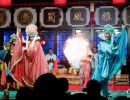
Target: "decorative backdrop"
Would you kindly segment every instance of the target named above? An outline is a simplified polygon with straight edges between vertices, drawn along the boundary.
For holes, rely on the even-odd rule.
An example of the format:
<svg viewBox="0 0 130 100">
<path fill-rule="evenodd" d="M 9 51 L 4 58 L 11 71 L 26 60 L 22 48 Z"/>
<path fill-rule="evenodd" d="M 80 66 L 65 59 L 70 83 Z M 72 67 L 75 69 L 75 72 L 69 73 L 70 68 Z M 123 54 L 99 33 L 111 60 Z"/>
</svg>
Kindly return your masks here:
<svg viewBox="0 0 130 100">
<path fill-rule="evenodd" d="M 122 14 L 124 23 L 130 25 L 130 7 L 127 7 L 126 9 L 125 7 Z"/>
<path fill-rule="evenodd" d="M 92 27 L 98 25 L 102 26 L 103 25 L 109 24 L 113 25 L 117 25 L 120 18 L 126 24 L 130 24 L 130 7 L 124 8 L 122 15 L 124 17 L 119 17 L 119 12 L 117 8 L 113 6 L 100 6 L 100 7 L 95 9 L 95 11 L 93 11 L 93 15 L 95 16 L 90 16 L 91 11 L 87 7 L 83 6 L 73 6 L 66 9 L 68 10 L 65 12 L 63 12 L 62 8 L 56 7 L 45 7 L 40 9 L 40 14 L 36 11 L 39 9 L 35 8 L 27 7 L 14 8 L 15 12 L 13 13 L 11 13 L 11 7 L 10 9 L 0 8 L 0 28 L 11 27 L 15 27 L 10 25 L 11 21 L 13 23 L 11 19 L 11 16 L 13 16 L 14 20 L 14 25 L 17 27 L 25 28 L 29 23 L 35 24 L 40 21 L 40 25 L 43 27 L 48 28 L 55 28 L 63 25 L 63 20 L 65 23 L 66 21 L 68 25 L 72 27 L 83 27 L 87 26 L 87 25 Z M 91 22 L 91 19 L 92 21 L 96 20 L 94 21 L 97 23 Z M 39 18 L 37 18 L 37 15 L 39 15 Z"/>
<path fill-rule="evenodd" d="M 79 26 L 83 27 L 89 24 L 90 18 L 90 13 L 88 9 L 89 8 L 87 8 L 83 6 L 76 6 L 74 7 L 68 8 L 66 15 L 66 20 L 68 24 L 69 25 L 73 27 L 79 27 Z"/>
<path fill-rule="evenodd" d="M 57 7 L 46 7 L 42 9 L 41 8 L 40 17 L 40 22 L 42 26 L 47 27 L 57 27 L 62 25 L 63 19 L 63 13 L 61 9 Z"/>
<path fill-rule="evenodd" d="M 104 25 L 108 24 L 115 25 L 117 24 L 119 19 L 118 16 L 118 11 L 116 7 L 110 6 L 102 6 L 98 8 L 97 7 L 95 14 L 95 20 L 97 25 Z"/>
<path fill-rule="evenodd" d="M 11 21 L 11 14 L 9 10 L 10 9 L 0 8 L 0 28 L 4 28 L 9 26 Z"/>
<path fill-rule="evenodd" d="M 25 27 L 30 24 L 33 23 L 31 24 L 36 24 L 37 20 L 37 16 L 36 9 L 30 8 L 31 7 L 27 7 L 25 8 L 19 8 L 15 10 L 14 16 L 14 20 L 15 26 L 20 27 Z"/>
</svg>

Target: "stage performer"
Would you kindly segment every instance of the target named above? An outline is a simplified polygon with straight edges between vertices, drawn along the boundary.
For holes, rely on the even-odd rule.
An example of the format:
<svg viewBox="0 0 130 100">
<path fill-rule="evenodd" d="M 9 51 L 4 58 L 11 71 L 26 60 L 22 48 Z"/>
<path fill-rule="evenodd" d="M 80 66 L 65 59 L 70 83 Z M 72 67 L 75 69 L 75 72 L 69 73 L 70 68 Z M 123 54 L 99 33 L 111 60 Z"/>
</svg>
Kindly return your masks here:
<svg viewBox="0 0 130 100">
<path fill-rule="evenodd" d="M 12 76 L 16 82 L 17 82 L 22 86 L 29 86 L 33 87 L 35 81 L 39 76 L 43 74 L 48 73 L 49 69 L 48 64 L 46 59 L 41 45 L 39 39 L 40 41 L 37 30 L 37 26 L 33 24 L 31 24 L 26 27 L 26 41 L 22 38 L 22 34 L 20 30 L 21 29 L 17 29 L 17 37 L 15 43 L 15 45 L 11 61 L 11 69 L 10 69 Z M 26 46 L 23 46 L 24 43 L 26 43 Z"/>
<path fill-rule="evenodd" d="M 91 78 L 96 67 L 97 60 L 98 58 L 97 47 L 93 47 L 92 52 L 93 50 L 93 58 L 91 62 Z"/>
<path fill-rule="evenodd" d="M 86 56 L 85 56 L 81 59 L 79 71 L 80 78 L 81 88 L 82 90 L 85 89 L 87 84 L 90 79 L 91 75 L 91 64 L 93 56 L 93 54 L 90 48 L 90 45 L 87 45 L 86 50 L 87 51 Z"/>
<path fill-rule="evenodd" d="M 104 96 L 108 97 L 112 96 L 111 95 L 108 90 L 108 82 L 119 70 L 121 66 L 125 61 L 126 57 L 126 49 L 128 40 L 127 39 L 127 32 L 124 25 L 122 25 L 122 29 L 121 32 L 116 32 L 114 28 L 115 27 L 113 27 L 109 24 L 108 24 L 104 26 L 103 30 L 104 31 L 100 33 L 99 36 L 101 39 L 101 40 L 98 45 L 98 62 L 95 69 L 94 73 L 92 77 L 92 79 L 98 80 L 101 84 L 102 92 Z"/>
<path fill-rule="evenodd" d="M 9 84 L 11 79 L 12 80 L 9 74 L 11 73 L 9 73 L 10 61 L 11 57 L 10 52 L 10 43 L 8 42 L 4 44 L 3 48 L 0 52 L 0 74 L 1 78 L 0 76 L 1 81 L 1 85 L 5 87 L 3 88 L 9 89 Z"/>
</svg>

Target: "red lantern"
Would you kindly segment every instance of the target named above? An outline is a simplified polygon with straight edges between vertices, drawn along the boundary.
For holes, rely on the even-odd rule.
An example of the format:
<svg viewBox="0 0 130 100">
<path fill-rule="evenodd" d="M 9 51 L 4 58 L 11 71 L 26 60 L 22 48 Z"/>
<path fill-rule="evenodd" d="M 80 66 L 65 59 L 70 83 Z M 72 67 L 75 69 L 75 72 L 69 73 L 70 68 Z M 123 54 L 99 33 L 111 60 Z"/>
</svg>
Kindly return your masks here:
<svg viewBox="0 0 130 100">
<path fill-rule="evenodd" d="M 113 0 L 113 4 L 116 5 L 122 5 L 126 3 L 126 0 Z"/>
<path fill-rule="evenodd" d="M 54 0 L 54 5 L 57 6 L 65 6 L 67 2 L 66 0 Z"/>
<path fill-rule="evenodd" d="M 0 0 L 0 6 L 5 7 L 11 6 L 11 0 Z"/>
</svg>

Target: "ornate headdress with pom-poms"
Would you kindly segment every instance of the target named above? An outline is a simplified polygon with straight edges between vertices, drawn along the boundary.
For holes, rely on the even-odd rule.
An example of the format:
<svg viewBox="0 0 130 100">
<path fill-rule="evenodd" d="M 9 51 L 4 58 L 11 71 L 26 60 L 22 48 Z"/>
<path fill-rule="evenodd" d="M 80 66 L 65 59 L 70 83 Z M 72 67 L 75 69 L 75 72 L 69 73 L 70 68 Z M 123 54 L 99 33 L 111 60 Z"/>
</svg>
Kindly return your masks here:
<svg viewBox="0 0 130 100">
<path fill-rule="evenodd" d="M 17 37 L 15 33 L 13 33 L 10 37 L 10 43 L 12 43 L 16 40 L 16 36 Z"/>
<path fill-rule="evenodd" d="M 110 33 L 110 35 L 113 35 L 114 31 L 114 27 L 109 24 L 105 25 L 102 31 L 98 36 L 103 40 L 106 40 L 105 34 L 108 33 Z"/>
<path fill-rule="evenodd" d="M 114 32 L 114 27 L 109 24 L 108 24 L 104 26 L 103 31 L 104 35 L 106 33 L 110 33 L 112 35 Z"/>
<path fill-rule="evenodd" d="M 38 29 L 36 25 L 32 24 L 28 25 L 26 28 L 27 40 L 26 44 L 27 42 L 26 47 L 27 49 L 28 47 L 28 45 L 29 37 L 33 38 L 33 40 L 31 44 L 31 48 L 32 47 L 34 46 L 34 43 L 38 38 L 39 40 L 38 35 L 37 29 Z"/>
<path fill-rule="evenodd" d="M 33 33 L 38 34 L 37 29 L 38 29 L 36 25 L 32 24 L 31 24 L 27 26 L 26 29 L 26 34 L 28 35 L 32 35 L 29 33 L 35 32 Z"/>
</svg>

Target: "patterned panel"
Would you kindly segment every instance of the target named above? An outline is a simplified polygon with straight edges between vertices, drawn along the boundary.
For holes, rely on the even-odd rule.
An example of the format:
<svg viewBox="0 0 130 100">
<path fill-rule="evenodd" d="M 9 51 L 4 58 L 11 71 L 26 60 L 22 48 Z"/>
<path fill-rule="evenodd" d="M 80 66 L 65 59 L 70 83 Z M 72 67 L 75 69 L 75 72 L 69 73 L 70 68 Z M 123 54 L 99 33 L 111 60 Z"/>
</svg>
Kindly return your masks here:
<svg viewBox="0 0 130 100">
<path fill-rule="evenodd" d="M 20 27 L 25 27 L 30 24 L 35 24 L 37 20 L 37 14 L 35 9 L 27 7 L 28 8 L 20 8 L 15 10 L 14 16 L 14 20 L 15 26 Z"/>
<path fill-rule="evenodd" d="M 11 14 L 9 10 L 8 9 L 0 8 L 0 28 L 3 28 L 9 26 L 9 25 L 11 21 Z"/>
<path fill-rule="evenodd" d="M 41 9 L 40 16 L 40 21 L 42 26 L 47 27 L 57 27 L 62 25 L 63 19 L 63 14 L 61 9 L 56 7 L 46 7 L 43 9 Z"/>
<path fill-rule="evenodd" d="M 130 25 L 130 7 L 128 7 L 124 9 L 122 14 L 124 23 Z"/>
<path fill-rule="evenodd" d="M 81 6 L 77 6 L 69 8 L 66 14 L 66 20 L 68 24 L 69 25 L 75 27 L 77 27 L 82 26 L 82 27 L 89 24 L 90 16 L 88 8 Z"/>
<path fill-rule="evenodd" d="M 119 19 L 118 18 L 118 12 L 117 8 L 116 8 L 112 6 L 102 6 L 98 8 L 97 7 L 95 14 L 95 20 L 97 25 L 106 25 L 107 24 L 116 25 Z"/>
</svg>

